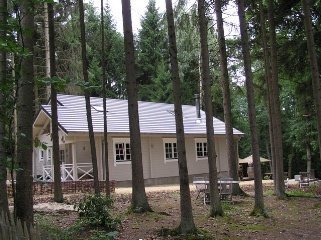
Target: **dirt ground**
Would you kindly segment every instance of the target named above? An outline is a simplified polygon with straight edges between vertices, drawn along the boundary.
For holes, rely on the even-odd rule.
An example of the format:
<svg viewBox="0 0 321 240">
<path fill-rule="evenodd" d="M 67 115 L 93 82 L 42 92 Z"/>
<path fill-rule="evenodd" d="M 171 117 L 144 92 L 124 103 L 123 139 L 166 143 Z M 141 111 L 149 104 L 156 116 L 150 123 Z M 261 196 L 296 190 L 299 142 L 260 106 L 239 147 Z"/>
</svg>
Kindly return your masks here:
<svg viewBox="0 0 321 240">
<path fill-rule="evenodd" d="M 265 181 L 264 186 L 264 195 L 265 205 L 269 218 L 257 217 L 250 216 L 250 213 L 253 209 L 254 204 L 253 191 L 253 184 L 246 182 L 241 184 L 242 189 L 251 196 L 247 197 L 233 197 L 233 202 L 223 202 L 223 206 L 225 214 L 223 217 L 213 218 L 208 217 L 209 209 L 209 205 L 204 205 L 201 199 L 196 199 L 196 195 L 195 187 L 191 185 L 191 189 L 194 220 L 197 227 L 206 232 L 210 239 L 243 239 L 283 239 L 289 240 L 296 239 L 302 239 L 317 240 L 321 239 L 321 198 L 313 198 L 291 197 L 284 200 L 280 200 L 273 196 L 273 187 L 271 181 Z M 178 186 L 159 186 L 147 188 L 146 190 L 150 204 L 154 212 L 141 214 L 128 213 L 128 209 L 130 205 L 130 189 L 126 188 L 117 189 L 114 195 L 115 201 L 115 214 L 119 215 L 122 221 L 122 224 L 119 230 L 118 240 L 127 239 L 133 240 L 136 239 L 185 239 L 183 238 L 167 236 L 160 237 L 159 233 L 161 229 L 168 228 L 173 229 L 179 225 L 180 213 L 179 207 L 180 201 Z M 74 223 L 77 218 L 77 214 L 69 206 L 78 201 L 81 196 L 77 195 L 69 195 L 65 197 L 69 208 L 64 208 L 64 205 L 53 204 L 50 196 L 35 199 L 35 208 L 36 214 L 45 215 L 50 214 L 56 226 L 65 228 Z M 298 189 L 297 185 L 290 185 L 289 190 Z M 48 201 L 47 205 L 43 203 Z"/>
</svg>

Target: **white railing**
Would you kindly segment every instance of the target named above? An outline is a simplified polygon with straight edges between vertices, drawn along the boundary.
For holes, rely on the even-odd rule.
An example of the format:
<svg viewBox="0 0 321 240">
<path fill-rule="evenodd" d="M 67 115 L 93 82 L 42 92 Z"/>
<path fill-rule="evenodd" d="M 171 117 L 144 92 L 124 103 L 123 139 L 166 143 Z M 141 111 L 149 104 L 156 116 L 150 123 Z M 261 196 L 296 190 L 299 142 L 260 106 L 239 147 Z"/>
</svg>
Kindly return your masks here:
<svg viewBox="0 0 321 240">
<path fill-rule="evenodd" d="M 62 164 L 61 167 L 61 177 L 62 181 L 73 181 L 74 179 L 74 173 L 73 175 L 74 171 L 73 164 Z"/>
<path fill-rule="evenodd" d="M 72 164 L 62 164 L 60 165 L 61 169 L 61 179 L 63 182 L 66 181 L 71 181 L 89 179 L 93 179 L 93 168 L 91 163 L 78 163 L 74 165 Z M 53 166 L 51 165 L 44 165 L 43 168 L 43 172 L 42 179 L 43 181 L 47 181 L 49 182 L 54 181 L 53 176 Z"/>
</svg>

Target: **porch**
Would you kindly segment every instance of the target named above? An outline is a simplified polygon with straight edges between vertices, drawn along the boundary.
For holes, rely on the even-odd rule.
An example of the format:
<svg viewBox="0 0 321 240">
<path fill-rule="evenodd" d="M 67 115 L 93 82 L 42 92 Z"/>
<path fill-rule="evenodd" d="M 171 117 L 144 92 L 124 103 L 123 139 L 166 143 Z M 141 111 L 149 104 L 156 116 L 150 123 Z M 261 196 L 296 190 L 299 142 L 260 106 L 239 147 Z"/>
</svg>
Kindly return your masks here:
<svg viewBox="0 0 321 240">
<path fill-rule="evenodd" d="M 63 182 L 70 181 L 91 180 L 93 179 L 93 170 L 92 163 L 79 163 L 69 164 L 63 163 L 60 165 L 61 177 L 61 181 Z M 38 180 L 46 182 L 53 182 L 54 180 L 54 169 L 53 165 L 43 165 L 42 175 L 37 177 L 37 181 Z"/>
</svg>

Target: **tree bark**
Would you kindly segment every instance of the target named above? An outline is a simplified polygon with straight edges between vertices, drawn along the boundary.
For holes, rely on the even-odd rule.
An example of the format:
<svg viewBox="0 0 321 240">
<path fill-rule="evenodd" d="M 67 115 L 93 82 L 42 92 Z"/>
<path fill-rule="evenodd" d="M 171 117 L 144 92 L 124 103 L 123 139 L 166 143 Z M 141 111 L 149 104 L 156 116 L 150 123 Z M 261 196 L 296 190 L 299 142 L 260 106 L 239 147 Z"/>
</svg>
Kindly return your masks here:
<svg viewBox="0 0 321 240">
<path fill-rule="evenodd" d="M 59 203 L 63 202 L 63 196 L 61 182 L 60 160 L 59 157 L 59 137 L 58 120 L 57 97 L 57 93 L 55 83 L 52 82 L 56 76 L 56 72 L 55 49 L 55 42 L 54 19 L 54 11 L 52 3 L 45 3 L 46 7 L 47 5 L 48 21 L 49 47 L 49 58 L 50 62 L 49 63 L 51 83 L 51 91 L 47 92 L 51 97 L 51 110 L 52 120 L 51 124 L 52 130 L 53 154 L 54 174 L 54 201 Z"/>
<path fill-rule="evenodd" d="M 51 58 L 50 53 L 50 25 L 50 21 L 54 20 L 49 18 L 49 12 L 48 5 L 45 1 L 44 6 L 44 34 L 45 52 L 46 71 L 46 77 L 50 77 L 51 73 L 50 58 Z M 51 96 L 51 85 L 47 85 L 46 88 L 46 99 L 49 99 Z"/>
<path fill-rule="evenodd" d="M 201 69 L 203 84 L 204 98 L 206 118 L 207 140 L 208 160 L 209 172 L 210 194 L 211 205 L 210 214 L 211 217 L 219 216 L 223 216 L 223 210 L 221 204 L 217 181 L 217 175 L 216 158 L 217 158 L 215 146 L 213 119 L 212 100 L 211 88 L 210 77 L 209 60 L 208 41 L 207 37 L 208 35 L 208 21 L 205 14 L 205 4 L 204 0 L 198 0 L 199 29 L 200 31 L 201 58 Z"/>
<path fill-rule="evenodd" d="M 100 193 L 98 174 L 97 158 L 96 153 L 95 139 L 93 129 L 92 117 L 91 110 L 90 97 L 90 93 L 87 87 L 89 86 L 86 86 L 85 91 L 85 98 L 86 106 L 87 120 L 89 133 L 89 137 L 91 150 L 91 154 L 93 167 L 94 185 L 94 190 L 96 195 L 99 195 Z M 84 11 L 83 0 L 79 0 L 79 16 L 81 36 L 81 42 L 82 60 L 83 72 L 84 82 L 88 84 L 89 84 L 88 69 L 88 63 L 86 49 L 86 39 L 85 30 L 84 15 Z"/>
<path fill-rule="evenodd" d="M 318 67 L 317 57 L 312 26 L 311 14 L 310 9 L 310 0 L 302 0 L 302 4 L 304 16 L 304 21 L 307 40 L 307 45 L 310 64 L 311 69 L 312 81 L 313 92 L 314 100 L 316 108 L 317 119 L 318 139 L 320 159 L 321 159 L 321 90 L 320 75 Z"/>
<path fill-rule="evenodd" d="M 2 211 L 3 212 L 8 215 L 9 211 L 8 204 L 7 187 L 6 183 L 7 177 L 6 157 L 4 144 L 5 126 L 5 117 L 3 113 L 5 112 L 3 108 L 5 98 L 5 94 L 2 90 L 0 93 L 0 193 L 1 191 L 0 198 L 0 216 Z M 0 21 L 2 25 L 0 29 L 0 39 L 6 39 L 7 31 L 7 0 L 0 0 Z M 3 49 L 0 53 L 0 85 L 3 86 L 7 83 L 7 54 Z"/>
<path fill-rule="evenodd" d="M 152 211 L 148 203 L 145 188 L 143 172 L 142 156 L 141 147 L 141 141 L 138 110 L 137 91 L 135 64 L 134 45 L 132 28 L 131 11 L 130 0 L 122 0 L 122 8 L 123 22 L 124 36 L 125 54 L 126 76 L 127 83 L 128 105 L 129 122 L 130 132 L 130 146 L 131 150 L 132 170 L 132 207 L 133 211 L 141 212 Z"/>
<path fill-rule="evenodd" d="M 274 137 L 273 130 L 272 117 L 273 113 L 272 108 L 273 100 L 270 98 L 272 97 L 271 92 L 272 92 L 271 87 L 271 80 L 270 57 L 269 47 L 266 28 L 266 19 L 263 4 L 261 0 L 259 4 L 260 12 L 260 20 L 261 28 L 262 42 L 263 50 L 264 62 L 265 80 L 267 88 L 267 94 L 266 92 L 267 98 L 268 115 L 269 119 L 269 137 L 271 144 L 271 156 L 269 153 L 269 147 L 267 143 L 267 147 L 268 157 L 272 160 L 270 163 L 270 167 L 272 174 L 272 178 L 275 179 L 275 174 L 276 176 L 275 169 L 275 150 L 276 144 L 275 146 L 273 135 Z M 276 188 L 275 184 L 274 186 L 274 190 Z"/>
<path fill-rule="evenodd" d="M 248 106 L 248 110 L 251 138 L 251 142 L 253 158 L 254 175 L 255 193 L 255 202 L 254 209 L 252 214 L 266 215 L 264 205 L 262 179 L 260 160 L 259 151 L 259 146 L 257 130 L 256 121 L 255 105 L 254 100 L 254 92 L 252 75 L 251 68 L 251 63 L 249 43 L 247 29 L 247 23 L 245 17 L 245 6 L 244 0 L 237 0 L 238 12 L 240 24 L 241 42 L 243 59 L 244 63 L 244 67 L 246 83 L 247 94 Z"/>
<path fill-rule="evenodd" d="M 272 123 L 272 133 L 274 148 L 274 159 L 275 173 L 274 177 L 275 191 L 276 195 L 280 198 L 284 198 L 285 196 L 284 172 L 283 165 L 283 155 L 282 138 L 281 119 L 280 100 L 279 96 L 278 75 L 277 55 L 275 26 L 274 19 L 274 0 L 268 0 L 268 9 L 270 33 L 271 59 L 270 57 L 271 75 L 271 93 L 270 99 L 272 100 L 272 104 L 270 106 L 272 109 L 272 113 L 271 117 Z"/>
<path fill-rule="evenodd" d="M 22 0 L 20 5 L 21 13 L 21 27 L 22 31 L 21 40 L 22 46 L 28 53 L 27 55 L 23 55 L 21 61 L 20 78 L 18 82 L 17 115 L 17 159 L 16 182 L 16 196 L 15 207 L 16 217 L 23 221 L 27 222 L 29 224 L 33 223 L 33 199 L 32 184 L 33 180 L 32 173 L 32 161 L 33 143 L 32 128 L 34 117 L 34 77 L 33 58 L 34 36 L 34 22 L 33 1 L 29 0 Z"/>
<path fill-rule="evenodd" d="M 107 130 L 107 111 L 106 100 L 107 86 L 106 81 L 107 81 L 106 77 L 105 46 L 104 25 L 104 0 L 101 0 L 101 52 L 101 57 L 102 71 L 103 91 L 103 107 L 104 127 L 104 132 L 103 136 L 104 140 L 104 145 L 103 152 L 104 150 L 105 172 L 105 178 L 106 186 L 105 190 L 106 192 L 106 196 L 110 196 L 109 172 L 108 157 L 108 151 Z"/>
<path fill-rule="evenodd" d="M 185 139 L 183 120 L 182 106 L 181 101 L 181 95 L 179 71 L 177 56 L 177 50 L 175 29 L 173 12 L 171 0 L 166 0 L 166 10 L 168 30 L 169 48 L 170 62 L 171 66 L 171 70 L 170 70 L 173 83 L 173 92 L 175 113 L 176 129 L 177 146 L 178 154 L 178 161 L 180 184 L 180 204 L 181 220 L 180 225 L 178 229 L 181 233 L 186 234 L 192 232 L 196 229 L 193 218 L 191 200 L 189 185 L 188 171 L 186 158 Z"/>
<path fill-rule="evenodd" d="M 229 173 L 230 177 L 237 181 L 239 180 L 238 171 L 238 156 L 235 141 L 233 136 L 232 117 L 231 104 L 229 76 L 228 72 L 226 47 L 224 31 L 223 22 L 221 0 L 215 0 L 215 9 L 217 21 L 218 41 L 220 56 L 220 61 L 221 77 L 223 96 L 224 119 L 225 123 L 226 137 L 228 151 L 227 152 L 229 168 Z M 236 195 L 245 194 L 240 188 L 239 184 L 233 184 L 233 194 Z"/>
</svg>

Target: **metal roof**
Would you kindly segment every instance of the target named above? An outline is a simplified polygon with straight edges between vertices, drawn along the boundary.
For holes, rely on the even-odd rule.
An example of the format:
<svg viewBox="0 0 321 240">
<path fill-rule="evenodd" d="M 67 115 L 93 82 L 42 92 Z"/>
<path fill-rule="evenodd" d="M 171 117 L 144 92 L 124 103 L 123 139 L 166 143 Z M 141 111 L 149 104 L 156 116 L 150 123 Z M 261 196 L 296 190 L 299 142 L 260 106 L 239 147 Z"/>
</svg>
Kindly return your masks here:
<svg viewBox="0 0 321 240">
<path fill-rule="evenodd" d="M 174 105 L 172 104 L 138 101 L 140 129 L 141 133 L 146 134 L 175 134 L 176 132 L 174 110 Z M 58 106 L 58 121 L 61 127 L 68 133 L 83 133 L 88 132 L 88 128 L 86 115 L 85 96 L 65 95 L 58 94 L 57 99 L 59 103 Z M 107 113 L 108 133 L 129 133 L 128 108 L 128 101 L 119 99 L 107 99 Z M 206 129 L 205 112 L 201 110 L 201 122 L 196 116 L 196 111 L 195 106 L 183 105 L 183 117 L 185 134 L 206 134 Z M 103 133 L 103 112 L 101 111 L 103 103 L 103 98 L 91 97 L 91 108 L 94 131 L 96 133 Z M 225 134 L 225 123 L 215 118 L 213 118 L 214 128 L 214 134 L 223 135 Z M 51 115 L 51 105 L 42 105 L 42 111 L 46 112 L 46 114 Z M 242 135 L 243 133 L 235 129 L 233 134 Z"/>
</svg>

